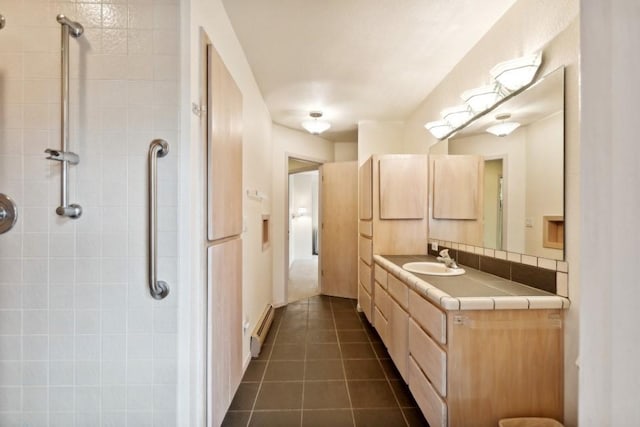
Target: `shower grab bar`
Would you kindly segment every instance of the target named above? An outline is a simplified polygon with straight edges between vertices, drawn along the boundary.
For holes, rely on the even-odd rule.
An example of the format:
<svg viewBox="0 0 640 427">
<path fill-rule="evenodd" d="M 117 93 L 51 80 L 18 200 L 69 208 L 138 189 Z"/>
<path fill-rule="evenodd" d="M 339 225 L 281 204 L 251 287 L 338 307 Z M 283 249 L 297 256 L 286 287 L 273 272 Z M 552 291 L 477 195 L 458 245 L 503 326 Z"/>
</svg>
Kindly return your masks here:
<svg viewBox="0 0 640 427">
<path fill-rule="evenodd" d="M 160 300 L 165 298 L 169 293 L 169 287 L 166 282 L 157 280 L 157 159 L 164 157 L 169 153 L 169 146 L 167 142 L 161 139 L 156 139 L 151 142 L 148 155 L 148 184 L 149 188 L 148 195 L 148 221 L 149 225 L 148 234 L 148 263 L 149 285 L 151 296 L 155 299 Z"/>
<path fill-rule="evenodd" d="M 77 204 L 68 204 L 68 196 L 69 164 L 75 165 L 79 163 L 79 158 L 77 154 L 67 151 L 69 139 L 69 37 L 78 38 L 83 34 L 84 30 L 83 26 L 76 22 L 69 20 L 65 15 L 61 14 L 56 17 L 57 22 L 61 24 L 61 73 L 62 77 L 61 92 L 61 150 L 50 149 L 46 149 L 45 153 L 49 154 L 47 159 L 61 162 L 61 203 L 56 209 L 56 213 L 60 216 L 65 216 L 74 219 L 80 218 L 82 212 L 82 207 Z"/>
</svg>

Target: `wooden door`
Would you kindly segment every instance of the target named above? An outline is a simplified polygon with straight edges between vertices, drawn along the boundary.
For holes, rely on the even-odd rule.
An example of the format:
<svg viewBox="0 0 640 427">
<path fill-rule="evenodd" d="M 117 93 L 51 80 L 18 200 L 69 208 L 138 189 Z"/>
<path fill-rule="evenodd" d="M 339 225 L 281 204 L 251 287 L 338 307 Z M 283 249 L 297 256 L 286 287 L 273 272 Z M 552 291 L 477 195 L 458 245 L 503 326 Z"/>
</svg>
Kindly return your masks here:
<svg viewBox="0 0 640 427">
<path fill-rule="evenodd" d="M 242 95 L 229 72 L 213 46 L 209 45 L 207 50 L 208 98 L 207 106 L 208 124 L 207 130 L 208 160 L 208 238 L 211 241 L 240 234 L 242 229 Z"/>
<path fill-rule="evenodd" d="M 357 162 L 324 163 L 320 168 L 321 183 L 320 187 L 321 223 L 320 258 L 321 277 L 320 278 L 321 292 L 326 295 L 353 298 L 357 298 L 358 262 L 358 173 Z"/>
</svg>

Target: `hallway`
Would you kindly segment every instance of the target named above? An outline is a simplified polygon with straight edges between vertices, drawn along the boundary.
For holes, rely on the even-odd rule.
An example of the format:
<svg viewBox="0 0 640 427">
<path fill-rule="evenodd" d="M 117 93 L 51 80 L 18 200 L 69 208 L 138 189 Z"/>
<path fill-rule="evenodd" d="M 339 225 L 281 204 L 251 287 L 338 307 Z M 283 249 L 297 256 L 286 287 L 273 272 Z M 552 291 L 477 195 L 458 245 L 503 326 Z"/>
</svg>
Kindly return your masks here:
<svg viewBox="0 0 640 427">
<path fill-rule="evenodd" d="M 299 259 L 295 260 L 289 270 L 288 293 L 288 301 L 289 303 L 311 297 L 320 293 L 318 282 L 318 256 L 315 255 L 308 259 Z"/>
<path fill-rule="evenodd" d="M 223 423 L 224 427 L 247 426 L 310 426 L 353 427 L 428 426 L 376 333 L 363 316 L 357 313 L 355 300 L 323 296 L 315 296 L 277 309 L 274 322 L 260 357 L 251 361 Z"/>
</svg>

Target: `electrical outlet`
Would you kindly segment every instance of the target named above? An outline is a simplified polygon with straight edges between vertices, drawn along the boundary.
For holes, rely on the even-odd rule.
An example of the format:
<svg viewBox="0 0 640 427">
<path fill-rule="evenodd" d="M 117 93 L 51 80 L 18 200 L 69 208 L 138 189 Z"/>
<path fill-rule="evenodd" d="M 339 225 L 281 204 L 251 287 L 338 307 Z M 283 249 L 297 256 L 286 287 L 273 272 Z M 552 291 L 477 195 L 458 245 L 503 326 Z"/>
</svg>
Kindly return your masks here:
<svg viewBox="0 0 640 427">
<path fill-rule="evenodd" d="M 438 243 L 436 242 L 432 242 L 431 244 L 431 248 L 432 250 L 437 252 L 438 250 Z"/>
</svg>

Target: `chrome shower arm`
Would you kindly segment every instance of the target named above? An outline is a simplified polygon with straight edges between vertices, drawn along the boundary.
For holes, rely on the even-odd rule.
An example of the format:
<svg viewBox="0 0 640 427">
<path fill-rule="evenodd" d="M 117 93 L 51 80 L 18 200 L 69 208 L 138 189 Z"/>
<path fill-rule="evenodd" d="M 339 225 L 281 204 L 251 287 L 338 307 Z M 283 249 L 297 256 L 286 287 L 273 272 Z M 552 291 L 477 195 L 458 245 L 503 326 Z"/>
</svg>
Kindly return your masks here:
<svg viewBox="0 0 640 427">
<path fill-rule="evenodd" d="M 69 19 L 63 14 L 59 14 L 56 18 L 58 23 L 66 27 L 70 30 L 69 35 L 75 38 L 77 38 L 82 35 L 84 31 L 84 27 L 80 23 L 73 21 Z"/>
</svg>

